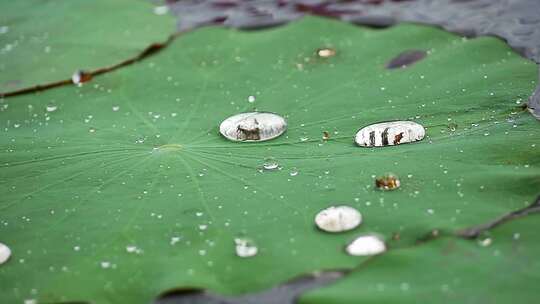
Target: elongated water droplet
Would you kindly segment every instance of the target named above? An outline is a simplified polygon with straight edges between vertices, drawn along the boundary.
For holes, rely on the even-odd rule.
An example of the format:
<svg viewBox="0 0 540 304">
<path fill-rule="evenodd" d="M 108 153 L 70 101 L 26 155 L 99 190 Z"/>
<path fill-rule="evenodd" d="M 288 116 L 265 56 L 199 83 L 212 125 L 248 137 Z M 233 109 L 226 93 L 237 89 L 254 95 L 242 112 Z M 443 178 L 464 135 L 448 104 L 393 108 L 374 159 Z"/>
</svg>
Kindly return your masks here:
<svg viewBox="0 0 540 304">
<path fill-rule="evenodd" d="M 378 189 L 383 190 L 394 190 L 400 187 L 400 182 L 399 178 L 395 175 L 390 173 L 388 173 L 375 179 L 375 185 Z"/>
<path fill-rule="evenodd" d="M 336 55 L 336 50 L 332 48 L 319 48 L 321 49 L 317 49 L 316 53 L 318 57 L 323 58 L 328 58 L 332 57 Z"/>
<path fill-rule="evenodd" d="M 385 122 L 373 124 L 362 128 L 355 134 L 355 141 L 358 146 L 369 147 L 378 147 L 396 145 L 408 143 L 422 140 L 425 136 L 425 130 L 423 126 L 415 122 L 409 121 L 392 121 L 390 122 Z"/>
<path fill-rule="evenodd" d="M 243 258 L 251 257 L 255 256 L 258 252 L 258 249 L 252 241 L 248 239 L 242 238 L 235 238 L 234 243 L 235 241 L 235 245 L 236 255 Z"/>
<path fill-rule="evenodd" d="M 2 243 L 0 243 L 0 265 L 4 264 L 10 257 L 11 256 L 11 252 L 10 248 L 6 245 Z"/>
<path fill-rule="evenodd" d="M 374 255 L 382 253 L 386 251 L 386 246 L 384 242 L 378 236 L 374 235 L 365 235 L 356 238 L 355 240 L 348 244 L 346 248 L 346 252 L 350 255 L 357 256 L 363 256 Z"/>
<path fill-rule="evenodd" d="M 322 230 L 328 232 L 341 232 L 351 230 L 357 227 L 362 221 L 362 217 L 359 211 L 352 207 L 344 205 L 338 206 L 332 206 L 328 208 L 321 210 L 315 217 L 315 222 L 317 227 Z"/>
<path fill-rule="evenodd" d="M 114 106 L 113 105 L 112 110 L 115 112 L 119 111 L 120 107 L 118 106 Z"/>
<path fill-rule="evenodd" d="M 72 82 L 77 85 L 80 86 L 84 83 L 89 81 L 92 79 L 92 75 L 91 74 L 81 70 L 77 70 L 72 76 Z"/>
<path fill-rule="evenodd" d="M 287 128 L 287 124 L 284 118 L 276 114 L 268 112 L 248 112 L 234 115 L 224 120 L 220 126 L 220 132 L 223 136 L 232 141 L 244 141 L 248 142 L 257 141 L 264 141 L 273 139 L 283 134 Z"/>
</svg>

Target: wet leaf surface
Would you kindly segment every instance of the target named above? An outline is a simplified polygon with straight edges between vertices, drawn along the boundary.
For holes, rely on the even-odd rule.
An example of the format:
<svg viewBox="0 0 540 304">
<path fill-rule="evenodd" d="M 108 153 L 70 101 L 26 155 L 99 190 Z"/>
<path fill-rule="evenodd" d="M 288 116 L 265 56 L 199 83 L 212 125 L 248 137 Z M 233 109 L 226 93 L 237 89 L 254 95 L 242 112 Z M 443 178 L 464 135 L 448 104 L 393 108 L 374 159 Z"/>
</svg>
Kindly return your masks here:
<svg viewBox="0 0 540 304">
<path fill-rule="evenodd" d="M 152 43 L 165 41 L 174 30 L 174 19 L 169 16 L 159 16 L 154 13 L 152 4 L 143 0 L 117 0 L 113 1 L 103 0 L 83 1 L 85 0 L 53 1 L 27 0 L 29 1 L 0 1 L 0 93 L 8 92 L 70 78 L 78 70 L 91 70 L 112 65 L 138 54 L 147 48 Z"/>
<path fill-rule="evenodd" d="M 539 276 L 540 263 L 537 258 L 540 250 L 537 240 L 537 233 L 539 216 L 533 216 L 517 221 L 511 222 L 494 230 L 479 243 L 453 238 L 442 238 L 420 246 L 392 251 L 370 261 L 358 270 L 336 284 L 309 292 L 298 302 L 304 304 L 335 303 L 417 303 L 421 302 L 442 303 L 458 302 L 463 303 L 529 303 L 537 297 L 537 284 Z"/>
<path fill-rule="evenodd" d="M 299 275 L 323 269 L 353 268 L 367 258 L 348 256 L 343 248 L 362 233 L 377 233 L 384 237 L 389 249 L 413 246 L 419 237 L 434 229 L 451 232 L 481 223 L 529 204 L 538 195 L 539 176 L 538 147 L 539 123 L 521 106 L 537 84 L 536 66 L 513 52 L 496 38 L 464 39 L 430 27 L 406 24 L 378 31 L 320 18 L 308 17 L 284 27 L 252 33 L 218 28 L 204 28 L 184 34 L 153 58 L 97 77 L 80 87 L 70 86 L 1 100 L 0 122 L 2 129 L 0 163 L 0 242 L 10 245 L 11 257 L 0 269 L 0 293 L 6 303 L 35 299 L 41 302 L 86 301 L 97 303 L 147 303 L 165 291 L 181 287 L 201 288 L 225 296 L 265 290 Z M 219 124 L 227 117 L 252 110 L 279 113 L 287 120 L 287 132 L 269 142 L 230 142 L 219 133 Z M 392 120 L 414 120 L 426 128 L 426 138 L 418 143 L 371 149 L 356 146 L 353 137 L 361 126 Z M 315 227 L 314 216 L 334 202 L 350 205 L 362 212 L 363 224 L 352 231 L 336 234 L 323 233 Z M 435 50 L 431 55 L 406 69 L 387 70 L 385 64 L 397 54 L 408 49 Z M 373 179 L 389 171 L 400 177 L 400 187 L 394 191 L 377 191 Z M 246 259 L 236 255 L 236 238 L 249 238 L 257 247 L 257 254 Z M 316 50 L 331 45 L 338 55 L 318 61 Z M 279 165 L 274 171 L 261 169 L 270 158 Z M 433 241 L 425 250 L 440 251 L 444 244 Z M 467 248 L 485 249 L 475 243 L 455 241 Z M 408 263 L 418 271 L 426 268 L 421 264 Z M 406 250 L 422 258 L 424 251 Z"/>
</svg>

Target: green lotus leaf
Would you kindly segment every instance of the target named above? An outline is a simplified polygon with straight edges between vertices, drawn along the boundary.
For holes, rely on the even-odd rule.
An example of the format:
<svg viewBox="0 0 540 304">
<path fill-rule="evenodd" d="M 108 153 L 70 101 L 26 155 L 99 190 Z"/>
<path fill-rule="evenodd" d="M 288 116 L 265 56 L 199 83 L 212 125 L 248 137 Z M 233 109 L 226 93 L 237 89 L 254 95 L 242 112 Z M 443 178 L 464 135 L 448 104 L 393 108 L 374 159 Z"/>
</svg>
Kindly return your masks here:
<svg viewBox="0 0 540 304">
<path fill-rule="evenodd" d="M 0 1 L 0 94 L 67 79 L 77 70 L 92 70 L 116 64 L 138 54 L 154 43 L 163 43 L 174 29 L 174 18 L 166 15 L 156 15 L 153 11 L 153 7 L 150 2 L 139 0 L 94 0 L 90 1 L 80 0 L 58 1 L 24 0 L 26 1 Z"/>
<path fill-rule="evenodd" d="M 395 250 L 367 262 L 345 279 L 336 284 L 310 293 L 304 296 L 299 303 L 418 303 L 424 301 L 435 303 L 448 303 L 452 302 L 469 303 L 524 303 L 533 302 L 537 294 L 537 282 L 539 278 L 540 264 L 536 258 L 540 252 L 536 234 L 538 226 L 538 217 L 529 217 L 500 227 L 475 242 L 451 238 L 446 238 L 404 249 Z"/>
<path fill-rule="evenodd" d="M 210 27 L 183 34 L 160 53 L 135 64 L 98 77 L 81 87 L 68 86 L 2 100 L 0 118 L 2 129 L 0 160 L 0 241 L 12 249 L 12 258 L 0 266 L 0 297 L 6 304 L 36 298 L 39 302 L 148 303 L 160 293 L 178 287 L 199 287 L 227 296 L 266 289 L 298 275 L 326 269 L 352 269 L 368 258 L 347 256 L 343 247 L 359 233 L 378 233 L 386 238 L 392 257 L 407 253 L 410 261 L 402 271 L 427 272 L 423 259 L 437 264 L 444 241 L 392 253 L 392 248 L 407 248 L 432 229 L 451 232 L 486 221 L 532 202 L 538 193 L 540 181 L 538 153 L 539 123 L 521 106 L 537 83 L 536 66 L 493 37 L 467 40 L 435 28 L 405 23 L 379 31 L 321 18 L 309 17 L 282 27 L 252 32 Z M 289 127 L 282 136 L 267 142 L 230 142 L 218 133 L 220 123 L 230 115 L 256 110 L 276 113 L 286 118 Z M 357 147 L 352 140 L 358 129 L 379 121 L 412 120 L 426 127 L 426 138 L 419 142 L 379 148 Z M 357 229 L 343 233 L 325 233 L 315 228 L 314 217 L 319 210 L 337 204 L 351 205 L 361 211 L 364 220 Z M 427 57 L 405 68 L 387 69 L 387 63 L 406 50 L 427 50 Z M 248 238 L 258 247 L 258 255 L 246 259 L 236 256 L 234 238 Z M 374 186 L 376 176 L 390 173 L 399 177 L 401 186 L 393 191 L 378 191 Z M 323 58 L 316 55 L 317 48 L 333 48 L 336 55 Z M 460 250 L 477 250 L 476 244 L 454 240 Z M 263 164 L 271 158 L 281 169 L 263 170 Z M 478 271 L 492 264 L 475 264 L 470 271 Z"/>
</svg>

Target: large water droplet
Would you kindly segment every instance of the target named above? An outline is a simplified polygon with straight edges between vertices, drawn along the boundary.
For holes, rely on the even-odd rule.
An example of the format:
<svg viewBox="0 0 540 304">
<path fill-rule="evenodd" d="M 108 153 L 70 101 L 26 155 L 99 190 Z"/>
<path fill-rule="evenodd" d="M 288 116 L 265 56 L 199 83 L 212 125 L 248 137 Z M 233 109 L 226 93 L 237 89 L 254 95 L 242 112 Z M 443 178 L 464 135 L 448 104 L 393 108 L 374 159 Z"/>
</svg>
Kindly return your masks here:
<svg viewBox="0 0 540 304">
<path fill-rule="evenodd" d="M 399 178 L 395 175 L 390 173 L 388 173 L 375 179 L 375 185 L 378 189 L 383 190 L 394 190 L 400 187 L 400 182 Z"/>
<path fill-rule="evenodd" d="M 248 239 L 242 238 L 235 238 L 234 242 L 235 242 L 236 247 L 235 248 L 237 257 L 238 256 L 244 258 L 251 257 L 255 256 L 258 252 L 258 249 L 252 241 Z"/>
<path fill-rule="evenodd" d="M 11 255 L 11 251 L 9 247 L 2 243 L 0 243 L 0 265 L 1 265 L 7 261 L 10 257 Z"/>
<path fill-rule="evenodd" d="M 374 255 L 382 253 L 386 250 L 386 246 L 384 242 L 378 236 L 374 235 L 364 235 L 357 238 L 347 245 L 346 251 L 349 255 L 358 256 L 363 256 Z"/>
<path fill-rule="evenodd" d="M 409 121 L 393 121 L 389 122 L 385 122 L 373 124 L 362 128 L 355 134 L 355 141 L 358 146 L 371 147 L 389 146 L 413 142 L 422 140 L 425 136 L 425 130 L 423 126 L 415 122 Z"/>
<path fill-rule="evenodd" d="M 268 112 L 248 112 L 234 115 L 224 120 L 220 126 L 220 132 L 223 136 L 232 141 L 245 141 L 249 142 L 254 141 L 264 141 L 273 139 L 283 134 L 287 128 L 287 124 L 284 118 L 276 114 Z"/>
<path fill-rule="evenodd" d="M 316 226 L 320 229 L 327 232 L 341 232 L 351 230 L 357 227 L 362 221 L 362 217 L 359 211 L 352 207 L 344 205 L 339 206 L 332 206 L 328 208 L 322 210 L 316 215 L 315 220 Z"/>
</svg>

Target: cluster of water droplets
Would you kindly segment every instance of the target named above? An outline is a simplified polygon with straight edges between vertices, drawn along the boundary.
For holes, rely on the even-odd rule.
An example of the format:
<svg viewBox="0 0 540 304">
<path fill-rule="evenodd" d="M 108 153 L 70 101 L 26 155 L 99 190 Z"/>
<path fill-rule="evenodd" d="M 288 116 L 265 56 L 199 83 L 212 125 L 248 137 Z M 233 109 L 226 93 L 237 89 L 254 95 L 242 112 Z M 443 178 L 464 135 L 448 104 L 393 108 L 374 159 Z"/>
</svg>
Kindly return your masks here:
<svg viewBox="0 0 540 304">
<path fill-rule="evenodd" d="M 264 112 L 247 112 L 234 115 L 224 120 L 220 126 L 220 132 L 226 139 L 237 142 L 255 142 L 268 140 L 276 138 L 285 133 L 287 129 L 287 123 L 285 118 L 276 113 Z M 363 127 L 356 134 L 354 138 L 355 143 L 361 147 L 380 147 L 398 145 L 422 140 L 425 136 L 425 130 L 423 126 L 413 121 L 391 121 L 377 123 Z M 359 226 L 362 221 L 362 216 L 359 211 L 350 206 L 343 205 L 329 207 L 319 212 L 315 217 L 315 224 L 321 231 L 336 233 L 352 230 Z M 376 234 L 366 234 L 358 237 L 346 246 L 346 252 L 351 255 L 370 255 L 382 253 L 386 250 L 386 246 L 381 237 Z M 394 174 L 387 174 L 375 179 L 375 187 L 381 190 L 394 190 L 400 187 L 400 180 Z M 236 238 L 236 255 L 243 257 L 250 256 L 257 254 L 257 248 L 245 239 Z M 272 171 L 279 171 L 284 168 L 273 158 L 266 158 L 259 170 L 262 173 Z M 396 65 L 401 67 L 423 56 L 420 51 L 409 54 L 404 54 Z M 332 48 L 321 48 L 316 51 L 316 56 L 322 59 L 328 59 L 337 55 L 337 51 Z M 323 131 L 322 140 L 327 141 L 331 139 L 330 131 Z M 298 175 L 298 170 L 295 166 L 288 171 L 291 177 Z M 248 103 L 253 103 L 257 100 L 253 94 L 247 97 Z M 310 138 L 306 135 L 300 136 L 300 142 L 307 142 Z"/>
</svg>

